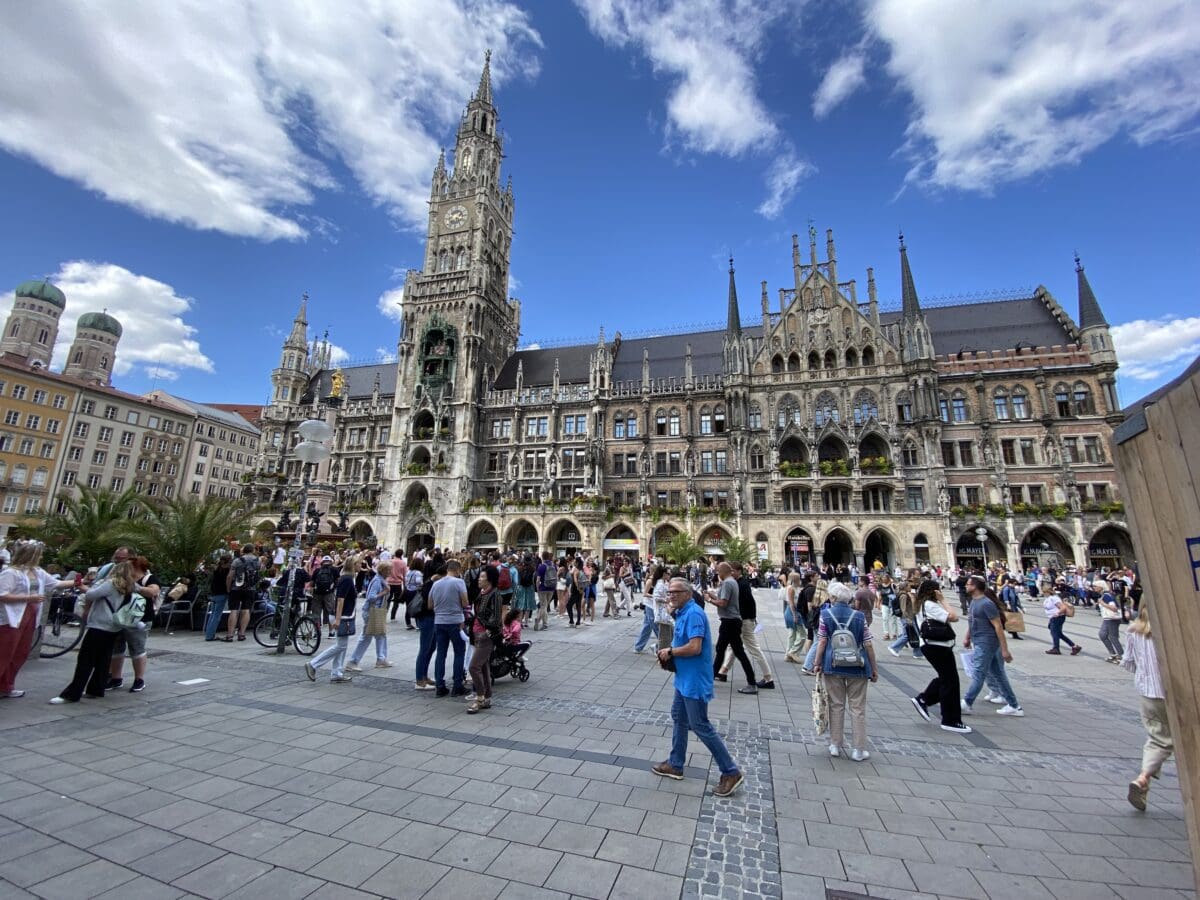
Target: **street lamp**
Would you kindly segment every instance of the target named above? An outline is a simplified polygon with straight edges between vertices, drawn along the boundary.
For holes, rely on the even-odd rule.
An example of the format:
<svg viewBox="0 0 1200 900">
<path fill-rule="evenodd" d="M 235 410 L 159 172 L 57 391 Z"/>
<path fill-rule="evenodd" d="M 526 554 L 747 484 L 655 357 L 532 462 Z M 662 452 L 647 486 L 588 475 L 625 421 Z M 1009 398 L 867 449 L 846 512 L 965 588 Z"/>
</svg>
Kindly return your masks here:
<svg viewBox="0 0 1200 900">
<path fill-rule="evenodd" d="M 297 429 L 302 439 L 293 450 L 302 463 L 302 483 L 299 508 L 301 513 L 289 559 L 288 575 L 286 581 L 285 596 L 281 599 L 280 627 L 276 652 L 282 655 L 285 651 L 289 629 L 295 572 L 303 553 L 303 540 L 307 531 L 307 497 L 310 484 L 309 466 L 318 464 L 329 458 L 331 451 L 326 442 L 332 437 L 332 430 L 326 422 L 316 419 L 309 419 L 301 423 Z"/>
<path fill-rule="evenodd" d="M 987 567 L 986 548 L 986 543 L 988 535 L 988 530 L 984 527 L 980 526 L 975 529 L 975 535 L 981 546 L 981 552 L 983 560 L 983 568 L 986 572 Z"/>
</svg>

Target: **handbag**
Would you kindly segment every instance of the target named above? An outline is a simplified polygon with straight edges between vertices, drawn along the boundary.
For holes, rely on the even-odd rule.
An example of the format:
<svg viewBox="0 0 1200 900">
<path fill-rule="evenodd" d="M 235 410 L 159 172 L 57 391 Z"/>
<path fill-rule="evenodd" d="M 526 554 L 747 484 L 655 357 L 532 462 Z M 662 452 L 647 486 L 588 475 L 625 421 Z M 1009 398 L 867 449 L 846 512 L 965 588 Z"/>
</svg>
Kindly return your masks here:
<svg viewBox="0 0 1200 900">
<path fill-rule="evenodd" d="M 790 605 L 785 602 L 784 607 L 783 615 L 785 627 L 789 630 L 794 630 L 795 626 L 795 618 Z"/>
<path fill-rule="evenodd" d="M 823 673 L 818 673 L 812 693 L 812 712 L 814 728 L 818 737 L 822 736 L 829 730 L 829 702 L 828 693 L 824 681 Z"/>
<path fill-rule="evenodd" d="M 368 610 L 366 625 L 364 634 L 370 636 L 385 636 L 387 633 L 387 612 L 386 607 L 379 607 L 371 606 Z"/>
<path fill-rule="evenodd" d="M 1072 618 L 1075 616 L 1075 608 L 1073 604 L 1064 601 L 1060 601 L 1064 609 L 1065 617 Z"/>
<path fill-rule="evenodd" d="M 1026 629 L 1023 612 L 1019 611 L 1014 612 L 1010 611 L 1005 613 L 1005 621 L 1004 630 L 1010 633 L 1024 633 Z"/>
<path fill-rule="evenodd" d="M 352 636 L 356 634 L 355 620 L 354 616 L 340 618 L 336 634 L 339 638 L 344 637 Z"/>
<path fill-rule="evenodd" d="M 955 638 L 955 632 L 948 622 L 942 622 L 923 616 L 919 631 L 922 640 L 932 642 L 952 642 Z"/>
<path fill-rule="evenodd" d="M 408 603 L 408 613 L 411 617 L 415 617 L 424 615 L 426 611 L 427 601 L 425 594 L 421 591 L 416 591 L 411 594 Z"/>
</svg>

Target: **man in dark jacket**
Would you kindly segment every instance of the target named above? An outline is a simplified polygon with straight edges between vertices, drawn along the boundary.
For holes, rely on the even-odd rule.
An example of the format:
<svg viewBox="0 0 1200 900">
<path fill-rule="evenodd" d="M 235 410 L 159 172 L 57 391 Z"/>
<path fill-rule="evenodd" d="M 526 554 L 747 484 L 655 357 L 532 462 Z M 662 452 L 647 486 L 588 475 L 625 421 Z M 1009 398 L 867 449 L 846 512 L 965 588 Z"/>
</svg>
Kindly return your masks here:
<svg viewBox="0 0 1200 900">
<path fill-rule="evenodd" d="M 769 664 L 760 646 L 756 632 L 757 623 L 756 604 L 751 581 L 741 562 L 732 562 L 733 575 L 737 582 L 739 595 L 739 607 L 742 619 L 742 643 L 748 656 L 755 664 L 762 676 L 757 682 L 757 688 L 773 690 L 775 686 Z M 734 654 L 731 646 L 726 652 L 721 669 L 719 674 L 726 675 L 733 664 Z"/>
</svg>

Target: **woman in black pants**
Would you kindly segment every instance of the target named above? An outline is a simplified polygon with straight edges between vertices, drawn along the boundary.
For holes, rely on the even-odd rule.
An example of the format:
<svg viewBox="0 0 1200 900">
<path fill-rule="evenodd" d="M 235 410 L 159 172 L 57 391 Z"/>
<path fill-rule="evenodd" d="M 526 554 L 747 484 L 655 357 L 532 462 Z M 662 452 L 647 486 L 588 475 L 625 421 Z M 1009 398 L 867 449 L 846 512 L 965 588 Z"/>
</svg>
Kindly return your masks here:
<svg viewBox="0 0 1200 900">
<path fill-rule="evenodd" d="M 50 700 L 51 705 L 78 702 L 85 692 L 92 698 L 103 698 L 109 679 L 109 668 L 115 640 L 123 628 L 114 621 L 114 613 L 132 600 L 135 581 L 131 564 L 122 561 L 114 566 L 109 577 L 90 589 L 85 595 L 84 619 L 86 630 L 78 652 L 73 679 L 60 695 Z"/>
<path fill-rule="evenodd" d="M 916 710 L 926 721 L 930 721 L 929 707 L 940 705 L 942 730 L 968 735 L 973 730 L 962 722 L 960 683 L 954 649 L 955 645 L 954 633 L 949 624 L 959 620 L 959 613 L 951 608 L 941 593 L 936 581 L 928 579 L 920 584 L 917 593 L 919 615 L 918 626 L 921 633 L 921 648 L 925 657 L 935 669 L 936 674 L 923 693 L 910 699 Z M 944 633 L 938 636 L 935 631 L 928 636 L 929 628 L 923 626 L 927 623 Z"/>
</svg>

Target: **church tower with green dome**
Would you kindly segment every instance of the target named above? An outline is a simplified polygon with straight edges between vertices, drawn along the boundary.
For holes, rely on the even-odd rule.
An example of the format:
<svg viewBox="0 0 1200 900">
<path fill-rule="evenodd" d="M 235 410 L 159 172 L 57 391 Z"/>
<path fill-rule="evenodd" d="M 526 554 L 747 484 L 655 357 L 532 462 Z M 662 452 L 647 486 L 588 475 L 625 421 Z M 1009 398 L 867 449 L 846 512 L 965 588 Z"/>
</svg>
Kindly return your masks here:
<svg viewBox="0 0 1200 900">
<path fill-rule="evenodd" d="M 103 311 L 85 313 L 79 318 L 76 328 L 76 335 L 70 349 L 63 374 L 91 384 L 111 386 L 111 377 L 118 344 L 123 330 L 118 320 Z"/>
<path fill-rule="evenodd" d="M 33 367 L 45 368 L 49 366 L 57 336 L 59 319 L 65 307 L 66 299 L 62 291 L 45 279 L 22 282 L 16 287 L 14 304 L 4 328 L 3 336 L 0 340 L 0 356 L 20 358 Z"/>
</svg>

